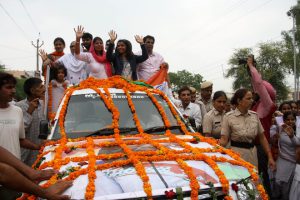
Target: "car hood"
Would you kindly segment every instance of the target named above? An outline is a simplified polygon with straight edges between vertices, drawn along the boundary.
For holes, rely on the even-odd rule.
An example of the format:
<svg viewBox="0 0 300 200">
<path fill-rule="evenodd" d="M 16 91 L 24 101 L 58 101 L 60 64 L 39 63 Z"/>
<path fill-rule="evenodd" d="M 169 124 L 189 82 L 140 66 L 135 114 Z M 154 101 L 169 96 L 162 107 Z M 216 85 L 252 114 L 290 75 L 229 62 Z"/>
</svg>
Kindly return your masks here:
<svg viewBox="0 0 300 200">
<path fill-rule="evenodd" d="M 95 170 L 96 179 L 95 180 L 95 194 L 94 199 L 120 199 L 146 197 L 143 186 L 143 182 L 132 165 L 128 165 L 121 167 L 113 165 L 103 170 Z M 151 185 L 153 196 L 162 195 L 167 190 L 178 188 L 182 188 L 183 191 L 190 191 L 190 185 L 189 178 L 175 160 L 159 161 L 155 161 L 142 162 Z M 62 160 L 70 160 L 62 165 L 59 170 L 61 179 L 66 179 L 76 170 L 88 169 L 89 163 L 80 159 L 88 156 L 86 145 L 86 140 L 69 142 L 65 145 L 69 148 L 63 150 L 62 156 Z M 221 187 L 219 179 L 214 170 L 204 161 L 186 160 L 187 165 L 191 168 L 199 183 L 201 189 L 206 189 L 210 187 L 206 183 L 212 183 L 216 187 Z M 248 170 L 244 167 L 224 162 L 216 162 L 219 168 L 230 182 L 235 182 L 250 176 Z M 89 180 L 88 174 L 82 174 L 75 179 L 72 187 L 67 190 L 64 194 L 70 195 L 72 199 L 84 199 Z M 115 142 L 111 137 L 106 139 L 94 139 L 94 144 L 102 144 L 102 147 L 94 147 L 95 155 L 102 156 L 109 155 L 116 155 L 124 153 L 120 147 L 105 147 L 105 143 Z M 55 154 L 59 146 L 58 144 L 53 144 L 45 147 L 42 154 L 38 157 L 41 162 L 38 163 L 39 168 L 47 168 L 47 164 L 54 162 Z M 138 145 L 133 143 L 127 146 L 136 153 L 148 151 L 149 152 L 157 150 L 149 144 Z M 96 159 L 96 166 L 107 165 L 119 160 L 127 160 L 123 157 L 112 156 L 110 159 Z M 195 144 L 187 142 L 188 145 L 201 149 L 216 148 L 206 142 L 199 142 Z M 179 151 L 184 149 L 175 143 L 167 142 L 169 143 L 162 143 L 166 147 L 170 149 Z M 228 155 L 217 152 L 211 153 L 204 153 L 204 155 L 222 157 L 228 159 L 234 159 Z M 140 137 L 130 137 L 122 139 L 125 141 L 138 141 Z M 181 139 L 190 139 L 194 137 L 187 135 L 176 136 Z M 158 136 L 154 139 L 166 139 L 162 136 Z"/>
</svg>

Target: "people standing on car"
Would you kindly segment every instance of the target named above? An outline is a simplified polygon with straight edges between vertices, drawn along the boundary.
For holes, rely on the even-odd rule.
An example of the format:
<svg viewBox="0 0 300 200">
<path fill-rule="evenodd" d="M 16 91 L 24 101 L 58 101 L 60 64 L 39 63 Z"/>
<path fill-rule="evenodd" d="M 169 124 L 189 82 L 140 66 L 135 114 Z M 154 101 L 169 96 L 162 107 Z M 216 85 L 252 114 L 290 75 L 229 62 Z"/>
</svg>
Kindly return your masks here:
<svg viewBox="0 0 300 200">
<path fill-rule="evenodd" d="M 202 124 L 202 120 L 200 108 L 197 104 L 191 102 L 191 91 L 189 87 L 188 86 L 184 86 L 178 91 L 179 99 L 180 100 L 176 100 L 175 105 L 176 105 L 183 116 L 194 128 L 199 129 L 199 128 Z"/>
<path fill-rule="evenodd" d="M 275 98 L 276 100 L 276 92 L 272 85 L 268 82 L 262 79 L 261 74 L 257 71 L 256 67 L 256 63 L 253 55 L 249 55 L 247 59 L 247 66 L 250 74 L 252 87 L 256 97 L 255 102 L 252 108 L 252 110 L 256 112 L 264 129 L 264 134 L 269 144 L 270 144 L 270 129 L 272 125 L 272 116 L 276 109 Z M 255 143 L 257 150 L 258 163 L 258 167 L 259 173 L 261 173 L 263 177 L 263 183 L 266 190 L 270 197 L 271 194 L 271 189 L 269 177 L 268 172 L 268 157 L 265 153 L 261 144 L 260 143 L 258 138 L 256 138 Z"/>
<path fill-rule="evenodd" d="M 69 84 L 69 81 L 64 79 L 67 75 L 67 71 L 66 68 L 62 65 L 58 65 L 58 66 L 55 71 L 55 80 L 54 78 L 51 82 L 52 90 L 52 103 L 51 107 L 52 107 L 51 111 L 52 113 L 56 113 L 57 110 L 62 99 L 64 95 L 64 93 L 67 88 Z"/>
<path fill-rule="evenodd" d="M 45 94 L 45 87 L 43 84 L 41 79 L 33 77 L 28 79 L 24 82 L 24 91 L 27 97 L 27 98 L 16 103 L 15 105 L 20 107 L 23 112 L 25 131 L 25 138 L 39 145 L 43 142 L 38 137 L 40 130 L 40 121 L 46 119 L 46 116 L 44 114 L 44 104 L 42 100 Z M 27 165 L 31 166 L 36 159 L 39 151 L 35 151 L 27 149 L 21 149 L 21 155 L 22 161 L 26 163 Z"/>
<path fill-rule="evenodd" d="M 7 200 L 15 200 L 17 197 L 8 196 L 7 189 L 8 188 L 12 191 L 17 191 L 21 196 L 21 192 L 31 194 L 44 199 L 53 200 L 68 200 L 71 198 L 66 195 L 61 195 L 64 191 L 72 185 L 72 181 L 59 181 L 48 188 L 44 188 L 38 185 L 39 182 L 48 179 L 55 174 L 55 170 L 43 170 L 41 171 L 35 170 L 21 162 L 20 160 L 8 151 L 0 146 L 0 199 Z"/>
<path fill-rule="evenodd" d="M 10 103 L 12 100 L 16 92 L 16 86 L 17 80 L 10 74 L 4 72 L 0 72 L 0 146 L 4 148 L 13 154 L 16 158 L 21 159 L 21 147 L 26 149 L 39 150 L 40 146 L 32 142 L 25 137 L 25 131 L 24 126 L 23 115 L 22 110 L 18 107 Z M 1 195 L 0 195 L 0 199 L 15 199 L 19 196 L 18 192 L 7 189 L 0 186 L 0 194 L 6 193 L 6 198 L 1 198 Z"/>
<path fill-rule="evenodd" d="M 95 37 L 92 42 L 90 47 L 89 52 L 80 52 L 80 40 L 84 33 L 84 29 L 82 26 L 78 26 L 77 29 L 78 30 L 74 29 L 76 35 L 75 52 L 75 57 L 79 60 L 86 62 L 89 74 L 89 77 L 95 77 L 93 78 L 103 79 L 112 76 L 111 64 L 110 63 L 106 58 L 106 53 L 104 49 L 103 40 L 99 37 Z"/>
<path fill-rule="evenodd" d="M 206 112 L 209 112 L 212 108 L 213 110 L 212 100 L 211 96 L 212 96 L 213 87 L 213 83 L 208 81 L 204 81 L 206 82 L 201 83 L 201 88 L 200 93 L 201 97 L 200 101 L 202 101 L 203 102 L 205 106 Z"/>
<path fill-rule="evenodd" d="M 46 80 L 47 74 L 47 66 L 49 66 L 49 81 L 53 79 L 54 77 L 54 70 L 55 66 L 54 64 L 56 60 L 57 60 L 64 55 L 65 41 L 60 37 L 56 37 L 54 41 L 54 45 L 55 51 L 50 54 L 49 53 L 46 57 L 42 58 L 43 63 L 42 65 L 42 69 L 43 75 L 45 78 Z"/>
<path fill-rule="evenodd" d="M 67 70 L 67 75 L 66 79 L 68 80 L 71 85 L 78 85 L 81 81 L 86 79 L 87 78 L 87 74 L 86 67 L 87 69 L 86 63 L 80 60 L 76 59 L 75 54 L 75 41 L 72 41 L 70 45 L 70 51 L 71 53 L 66 54 L 58 59 L 59 60 L 55 61 L 54 66 L 58 66 L 59 64 L 64 65 Z M 43 60 L 47 58 L 47 55 L 45 51 L 41 49 L 39 53 L 42 59 Z"/>
<path fill-rule="evenodd" d="M 224 91 L 218 91 L 214 93 L 213 98 L 213 106 L 214 108 L 206 114 L 205 115 L 203 121 L 203 131 L 204 135 L 209 137 L 213 137 L 216 139 L 220 139 L 221 135 L 221 126 L 223 117 L 225 114 L 225 105 L 227 101 L 227 97 Z"/>
<path fill-rule="evenodd" d="M 282 126 L 282 130 L 279 136 L 279 144 L 278 142 L 279 150 L 279 156 L 276 163 L 277 167 L 275 178 L 276 182 L 275 183 L 275 187 L 273 193 L 274 193 L 273 197 L 276 199 L 289 200 L 289 193 L 291 185 L 293 180 L 294 172 L 296 165 L 296 147 L 300 145 L 300 138 L 296 138 L 296 114 L 289 111 L 283 115 L 284 124 Z"/>
<path fill-rule="evenodd" d="M 249 162 L 258 167 L 257 154 L 256 148 L 254 144 L 254 140 L 258 134 L 259 141 L 268 157 L 269 164 L 272 170 L 274 170 L 276 166 L 274 161 L 267 141 L 264 134 L 264 130 L 262 126 L 258 116 L 256 112 L 249 110 L 253 102 L 252 97 L 252 92 L 246 89 L 238 89 L 235 93 L 232 99 L 232 104 L 236 105 L 236 109 L 230 112 L 226 113 L 223 119 L 221 131 L 221 135 L 220 144 L 225 147 L 230 140 L 232 149 L 240 154 L 243 159 Z"/>
<path fill-rule="evenodd" d="M 126 79 L 131 80 L 137 80 L 137 64 L 141 63 L 148 59 L 148 54 L 144 44 L 143 37 L 136 35 L 135 38 L 136 42 L 140 44 L 142 51 L 142 55 L 137 55 L 133 54 L 132 50 L 132 46 L 129 40 L 122 39 L 117 42 L 116 50 L 115 48 L 115 53 L 113 53 L 114 45 L 114 43 L 117 38 L 117 34 L 113 30 L 109 32 L 110 40 L 110 42 L 108 50 L 106 56 L 107 60 L 108 60 L 113 63 L 114 71 L 115 71 L 115 75 L 120 75 Z"/>
<path fill-rule="evenodd" d="M 155 42 L 155 38 L 152 36 L 148 35 L 143 38 L 143 41 L 148 54 L 148 59 L 143 62 L 138 64 L 137 67 L 137 75 L 139 80 L 142 80 L 147 81 L 155 74 L 159 71 L 162 64 L 163 64 L 168 67 L 168 63 L 165 62 L 163 57 L 159 54 L 158 53 L 153 51 L 154 44 Z M 136 54 L 138 55 L 142 55 L 142 53 L 141 51 Z"/>
<path fill-rule="evenodd" d="M 89 52 L 90 50 L 90 48 L 92 43 L 93 37 L 93 35 L 87 32 L 84 32 L 82 36 L 82 41 L 81 45 L 83 49 L 84 52 Z"/>
</svg>

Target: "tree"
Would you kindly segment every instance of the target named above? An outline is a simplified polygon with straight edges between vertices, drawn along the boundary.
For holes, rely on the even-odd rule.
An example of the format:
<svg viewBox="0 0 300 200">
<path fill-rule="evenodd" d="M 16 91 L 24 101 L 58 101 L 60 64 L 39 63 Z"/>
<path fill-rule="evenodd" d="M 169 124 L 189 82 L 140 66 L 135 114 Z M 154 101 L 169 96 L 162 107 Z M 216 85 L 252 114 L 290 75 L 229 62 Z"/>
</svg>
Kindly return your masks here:
<svg viewBox="0 0 300 200">
<path fill-rule="evenodd" d="M 16 78 L 17 80 L 16 88 L 16 92 L 15 97 L 17 101 L 24 99 L 26 96 L 26 95 L 23 88 L 24 82 L 27 80 L 24 78 Z"/>
<path fill-rule="evenodd" d="M 178 90 L 182 87 L 185 86 L 191 86 L 197 89 L 198 90 L 200 89 L 200 85 L 203 81 L 203 77 L 199 74 L 193 74 L 185 70 L 181 70 L 183 71 L 171 72 L 169 72 L 169 76 L 171 84 L 173 89 L 177 91 Z"/>
<path fill-rule="evenodd" d="M 15 98 L 18 100 L 24 99 L 26 96 L 26 95 L 23 88 L 24 83 L 26 79 L 24 78 L 16 78 L 17 82 L 16 87 L 16 91 Z M 6 71 L 5 66 L 6 65 L 0 64 L 0 72 L 4 72 Z"/>
<path fill-rule="evenodd" d="M 271 83 L 277 92 L 277 98 L 280 102 L 280 100 L 285 100 L 288 94 L 288 89 L 285 82 L 284 78 L 286 74 L 290 73 L 289 66 L 285 62 L 286 58 L 285 56 L 286 50 L 282 42 L 268 42 L 266 43 L 262 43 L 258 45 L 258 52 L 256 57 L 257 67 L 258 70 L 261 74 L 263 79 Z M 244 87 L 252 90 L 251 83 L 249 74 L 247 71 L 247 67 L 244 65 L 238 65 L 238 58 L 248 58 L 246 57 L 254 51 L 250 48 L 244 48 L 235 50 L 229 61 L 231 68 L 227 71 L 226 77 L 234 77 L 233 88 L 235 90 Z"/>
</svg>

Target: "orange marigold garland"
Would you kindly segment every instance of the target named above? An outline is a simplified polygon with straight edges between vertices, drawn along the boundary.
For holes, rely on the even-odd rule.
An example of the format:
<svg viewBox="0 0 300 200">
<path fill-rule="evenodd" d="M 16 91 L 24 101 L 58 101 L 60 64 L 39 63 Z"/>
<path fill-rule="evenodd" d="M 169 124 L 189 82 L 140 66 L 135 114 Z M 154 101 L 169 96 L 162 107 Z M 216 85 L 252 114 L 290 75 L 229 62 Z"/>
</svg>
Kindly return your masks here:
<svg viewBox="0 0 300 200">
<path fill-rule="evenodd" d="M 191 195 L 192 199 L 197 199 L 200 186 L 191 168 L 186 162 L 186 160 L 202 160 L 209 164 L 218 176 L 224 192 L 228 194 L 229 183 L 224 174 L 218 167 L 216 162 L 227 162 L 235 165 L 239 165 L 247 168 L 254 181 L 259 180 L 254 166 L 244 161 L 235 153 L 230 150 L 220 147 L 214 139 L 204 137 L 198 133 L 190 133 L 187 129 L 170 101 L 163 92 L 156 90 L 149 90 L 148 88 L 138 85 L 134 85 L 119 77 L 114 77 L 100 81 L 91 78 L 80 83 L 79 87 L 69 88 L 66 92 L 65 99 L 59 117 L 60 132 L 62 137 L 60 141 L 50 143 L 53 145 L 60 145 L 55 148 L 55 159 L 52 161 L 44 162 L 38 169 L 43 169 L 47 167 L 52 167 L 56 169 L 71 162 L 88 162 L 88 167 L 71 173 L 64 180 L 75 180 L 79 175 L 88 174 L 89 182 L 85 192 L 86 199 L 93 199 L 95 192 L 95 182 L 96 174 L 95 170 L 101 170 L 133 164 L 137 173 L 141 178 L 143 182 L 144 190 L 148 198 L 152 198 L 152 189 L 143 162 L 156 161 L 177 161 L 178 164 L 184 171 L 190 179 Z M 84 88 L 91 88 L 99 95 L 107 107 L 112 113 L 113 120 L 112 125 L 114 132 L 114 136 L 96 136 L 92 138 L 86 138 L 68 139 L 64 127 L 64 121 L 68 102 L 74 90 L 86 89 Z M 180 139 L 169 130 L 167 130 L 165 135 L 168 139 L 152 139 L 151 135 L 144 133 L 143 129 L 136 114 L 134 106 L 129 92 L 142 91 L 146 92 L 149 97 L 158 110 L 164 122 L 166 127 L 170 127 L 171 125 L 167 116 L 164 110 L 152 93 L 161 95 L 167 103 L 170 110 L 177 120 L 178 124 L 186 135 L 191 135 L 197 138 L 201 141 L 211 144 L 214 148 L 193 148 L 185 142 L 191 142 L 195 139 Z M 124 141 L 120 135 L 119 130 L 119 120 L 120 114 L 111 97 L 108 88 L 113 87 L 123 89 L 127 97 L 128 104 L 133 114 L 133 118 L 139 134 L 133 135 L 126 135 L 126 138 L 134 137 L 138 140 Z M 82 143 L 76 148 L 85 148 L 89 156 L 68 158 L 61 159 L 62 154 L 68 147 L 66 142 L 79 142 L 86 141 L 86 143 Z M 119 146 L 123 149 L 124 153 L 119 153 L 100 155 L 95 156 L 94 147 L 109 147 L 111 146 Z M 150 144 L 158 149 L 155 151 L 150 151 L 134 152 L 126 145 L 139 145 Z M 230 155 L 236 160 L 230 160 L 222 157 L 212 156 L 205 156 L 204 152 L 217 152 Z M 170 142 L 176 143 L 182 147 L 182 150 L 175 150 L 169 149 L 161 144 Z M 101 159 L 106 160 L 119 158 L 126 157 L 129 159 L 121 160 L 117 160 L 112 162 L 96 165 L 96 161 Z M 256 185 L 263 199 L 269 199 L 266 194 L 262 185 Z M 47 187 L 56 182 L 58 176 L 53 176 L 43 187 Z M 106 139 L 114 137 L 115 141 L 103 142 L 95 142 L 96 139 Z M 38 158 L 42 158 L 47 152 L 43 152 Z M 102 93 L 99 87 L 102 87 L 106 94 Z M 225 199 L 232 199 L 227 195 Z M 31 196 L 28 198 L 32 199 L 35 197 Z"/>
<path fill-rule="evenodd" d="M 87 140 L 87 145 L 86 150 L 88 154 L 89 158 L 88 169 L 88 177 L 89 181 L 87 186 L 86 189 L 85 198 L 88 200 L 92 200 L 94 197 L 95 191 L 95 187 L 96 171 L 95 173 L 96 165 L 96 156 L 94 150 L 94 143 L 92 138 L 90 137 L 88 137 Z"/>
</svg>

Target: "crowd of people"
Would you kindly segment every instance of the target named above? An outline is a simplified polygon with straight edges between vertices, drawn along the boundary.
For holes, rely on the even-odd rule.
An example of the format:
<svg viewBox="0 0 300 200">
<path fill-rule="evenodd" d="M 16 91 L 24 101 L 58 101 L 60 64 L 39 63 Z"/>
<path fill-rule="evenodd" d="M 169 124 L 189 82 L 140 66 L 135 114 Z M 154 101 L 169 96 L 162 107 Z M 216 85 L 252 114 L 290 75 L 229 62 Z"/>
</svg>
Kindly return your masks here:
<svg viewBox="0 0 300 200">
<path fill-rule="evenodd" d="M 200 97 L 197 97 L 195 88 L 186 86 L 181 88 L 178 92 L 178 100 L 173 100 L 187 122 L 197 130 L 207 137 L 212 137 L 218 140 L 219 144 L 224 147 L 230 148 L 239 153 L 242 158 L 257 167 L 258 171 L 262 176 L 262 180 L 265 188 L 271 200 L 297 200 L 300 194 L 300 107 L 300 100 L 296 102 L 292 101 L 288 101 L 281 103 L 277 110 L 276 97 L 276 91 L 269 82 L 263 80 L 256 68 L 253 55 L 249 55 L 247 62 L 247 66 L 251 80 L 252 90 L 242 88 L 237 90 L 229 101 L 224 91 L 215 91 L 213 94 L 213 83 L 206 81 L 201 84 Z"/>
<path fill-rule="evenodd" d="M 66 199 L 70 198 L 59 194 L 72 185 L 72 182 L 60 182 L 47 189 L 40 188 L 35 181 L 50 178 L 56 172 L 52 170 L 37 171 L 30 168 L 37 156 L 38 150 L 44 142 L 38 138 L 41 120 L 49 119 L 45 112 L 45 104 L 48 94 L 51 98 L 48 113 L 56 111 L 66 88 L 70 85 L 76 85 L 89 77 L 104 79 L 115 75 L 119 75 L 129 80 L 142 80 L 146 82 L 157 73 L 162 65 L 168 66 L 161 55 L 153 51 L 155 37 L 148 35 L 144 37 L 136 35 L 135 40 L 141 47 L 141 52 L 132 53 L 132 46 L 129 40 L 120 39 L 114 47 L 118 35 L 113 30 L 109 32 L 109 38 L 104 45 L 103 41 L 100 36 L 93 37 L 91 33 L 85 32 L 83 26 L 78 26 L 75 30 L 75 40 L 70 43 L 70 53 L 64 54 L 65 42 L 62 38 L 55 38 L 54 43 L 55 52 L 48 54 L 42 49 L 40 55 L 43 61 L 43 70 L 44 82 L 39 78 L 28 78 L 24 84 L 25 99 L 15 103 L 11 103 L 15 93 L 16 79 L 11 75 L 0 71 L 0 169 L 0 199 L 13 199 L 18 196 L 20 192 L 26 192 L 50 199 Z M 200 83 L 200 92 L 189 86 L 184 86 L 178 90 L 178 98 L 169 96 L 187 124 L 207 137 L 212 137 L 218 140 L 220 145 L 232 149 L 240 154 L 242 158 L 255 166 L 262 175 L 264 186 L 271 199 L 287 199 L 296 200 L 300 194 L 300 102 L 282 102 L 277 111 L 276 92 L 270 83 L 263 80 L 255 65 L 254 57 L 250 55 L 247 61 L 247 67 L 251 80 L 252 90 L 241 88 L 236 91 L 230 100 L 224 91 L 213 91 L 213 82 L 207 81 Z M 9 178 L 13 174 L 18 180 L 18 184 Z"/>
</svg>

